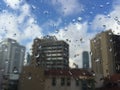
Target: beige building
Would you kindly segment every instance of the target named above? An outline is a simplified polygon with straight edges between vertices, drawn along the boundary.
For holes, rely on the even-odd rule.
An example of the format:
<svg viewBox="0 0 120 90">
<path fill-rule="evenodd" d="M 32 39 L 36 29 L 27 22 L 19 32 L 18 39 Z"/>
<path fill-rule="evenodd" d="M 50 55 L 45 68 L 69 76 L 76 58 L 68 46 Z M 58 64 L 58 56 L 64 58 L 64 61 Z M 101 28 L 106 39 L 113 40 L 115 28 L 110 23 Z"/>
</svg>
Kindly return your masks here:
<svg viewBox="0 0 120 90">
<path fill-rule="evenodd" d="M 37 67 L 37 68 L 34 66 L 25 66 L 23 69 L 23 71 L 21 75 L 20 76 L 18 88 L 18 90 L 44 90 L 45 86 L 44 88 L 45 79 L 44 77 L 44 73 L 43 69 L 40 69 L 40 67 Z"/>
<path fill-rule="evenodd" d="M 39 67 L 29 66 L 25 67 L 24 66 L 23 72 L 20 78 L 19 85 L 19 90 L 91 90 L 93 87 L 93 78 L 92 74 L 91 74 L 88 72 L 84 70 L 78 69 L 66 69 L 62 70 L 64 69 L 54 70 L 44 70 Z"/>
<path fill-rule="evenodd" d="M 114 74 L 115 73 L 119 72 L 120 71 L 116 69 L 117 64 L 119 68 L 120 63 L 119 65 L 118 63 L 118 59 L 115 59 L 119 56 L 114 54 L 119 51 L 118 50 L 114 48 L 119 48 L 116 46 L 118 42 L 118 40 L 114 39 L 117 37 L 120 37 L 120 36 L 117 36 L 113 34 L 111 30 L 107 30 L 109 31 L 102 32 L 98 34 L 90 41 L 91 45 L 91 51 L 92 55 L 91 53 L 92 68 L 96 75 L 96 79 L 97 83 L 96 82 L 96 87 L 98 87 L 102 86 L 103 81 L 102 78 L 107 77 Z M 120 54 L 119 52 L 118 54 Z M 99 81 L 99 85 L 98 83 Z M 120 39 L 119 41 L 120 42 Z"/>
</svg>

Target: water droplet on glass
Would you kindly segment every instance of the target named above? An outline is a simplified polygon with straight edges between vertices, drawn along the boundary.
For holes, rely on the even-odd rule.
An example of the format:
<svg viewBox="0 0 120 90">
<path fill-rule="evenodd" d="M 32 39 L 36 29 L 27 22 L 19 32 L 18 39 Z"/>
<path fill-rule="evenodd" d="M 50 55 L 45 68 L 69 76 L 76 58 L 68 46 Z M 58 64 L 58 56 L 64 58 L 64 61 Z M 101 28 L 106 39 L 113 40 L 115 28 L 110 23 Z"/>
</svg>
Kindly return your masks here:
<svg viewBox="0 0 120 90">
<path fill-rule="evenodd" d="M 95 7 L 92 7 L 92 9 L 95 9 Z"/>
<path fill-rule="evenodd" d="M 83 41 L 83 38 L 80 38 L 80 41 Z"/>
<path fill-rule="evenodd" d="M 9 50 L 6 48 L 3 50 L 6 52 Z"/>
<path fill-rule="evenodd" d="M 96 43 L 96 40 L 93 40 L 94 43 Z"/>
<path fill-rule="evenodd" d="M 14 38 L 16 35 L 16 33 L 14 33 L 13 36 Z"/>
<path fill-rule="evenodd" d="M 30 80 L 33 78 L 30 76 L 27 78 Z"/>
<path fill-rule="evenodd" d="M 110 53 L 112 50 L 112 48 L 109 48 Z"/>
<path fill-rule="evenodd" d="M 4 70 L 5 69 L 1 69 L 2 73 Z"/>
<path fill-rule="evenodd" d="M 110 42 L 112 42 L 112 39 L 110 39 Z"/>
<path fill-rule="evenodd" d="M 120 25 L 120 21 L 117 21 L 117 24 Z"/>
<path fill-rule="evenodd" d="M 109 5 L 110 3 L 111 2 L 107 2 L 106 5 Z"/>
<path fill-rule="evenodd" d="M 84 9 L 80 10 L 83 12 L 86 10 Z"/>
<path fill-rule="evenodd" d="M 91 22 L 87 23 L 90 25 L 93 23 Z"/>
<path fill-rule="evenodd" d="M 91 57 L 93 55 L 91 51 L 90 53 Z"/>
<path fill-rule="evenodd" d="M 66 31 L 69 29 L 66 27 L 63 29 Z"/>
<path fill-rule="evenodd" d="M 91 11 L 88 13 L 93 14 L 93 12 Z"/>
<path fill-rule="evenodd" d="M 42 12 L 47 15 L 49 12 L 47 11 Z"/>
<path fill-rule="evenodd" d="M 36 8 L 33 4 L 32 7 L 33 10 L 36 9 Z"/>
<path fill-rule="evenodd" d="M 112 35 L 111 31 L 110 33 L 109 31 L 108 35 Z"/>
<path fill-rule="evenodd" d="M 116 21 L 118 21 L 118 17 L 117 16 L 113 19 Z"/>
<path fill-rule="evenodd" d="M 58 31 L 60 30 L 55 30 L 56 33 L 60 32 Z"/>
<path fill-rule="evenodd" d="M 39 49 L 41 49 L 41 46 L 39 46 Z"/>
<path fill-rule="evenodd" d="M 103 25 L 103 28 L 106 29 L 106 25 Z"/>
<path fill-rule="evenodd" d="M 79 23 L 82 19 L 81 17 L 78 17 L 77 21 L 78 20 Z"/>
<path fill-rule="evenodd" d="M 76 20 L 74 19 L 72 21 L 74 24 Z"/>
<path fill-rule="evenodd" d="M 112 17 L 108 14 L 107 17 L 110 18 Z"/>
<path fill-rule="evenodd" d="M 99 62 L 100 60 L 98 57 L 95 61 L 95 62 Z"/>
<path fill-rule="evenodd" d="M 100 8 L 103 8 L 105 6 L 101 5 L 100 4 Z"/>
</svg>

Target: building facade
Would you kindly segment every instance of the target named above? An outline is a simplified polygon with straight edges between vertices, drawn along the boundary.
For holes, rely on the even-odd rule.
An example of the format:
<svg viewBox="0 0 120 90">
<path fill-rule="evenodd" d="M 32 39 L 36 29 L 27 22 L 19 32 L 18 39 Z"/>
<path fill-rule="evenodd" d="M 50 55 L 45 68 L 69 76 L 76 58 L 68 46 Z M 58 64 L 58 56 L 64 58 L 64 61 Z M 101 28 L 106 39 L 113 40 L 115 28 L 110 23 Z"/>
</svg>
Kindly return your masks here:
<svg viewBox="0 0 120 90">
<path fill-rule="evenodd" d="M 32 53 L 32 57 L 33 63 L 36 63 L 36 65 L 47 68 L 51 69 L 49 68 L 54 68 L 59 69 L 59 68 L 63 69 L 64 68 L 68 68 L 69 66 L 69 46 L 66 42 L 57 40 L 56 37 L 50 36 L 46 36 L 41 39 L 37 39 L 39 38 L 34 39 L 33 48 L 32 47 L 33 52 Z"/>
<path fill-rule="evenodd" d="M 89 55 L 88 51 L 83 51 L 82 55 L 83 63 L 83 68 L 85 69 L 89 69 Z"/>
<path fill-rule="evenodd" d="M 19 90 L 94 90 L 93 77 L 90 73 L 84 70 L 78 69 L 49 69 L 45 70 L 39 67 L 31 66 L 27 66 L 26 68 L 25 66 L 22 74 L 20 78 L 19 86 Z"/>
<path fill-rule="evenodd" d="M 0 75 L 1 73 L 0 77 L 2 77 L 1 80 L 0 84 L 4 84 L 2 85 L 0 85 L 2 87 L 0 88 L 5 87 L 6 87 L 6 88 L 10 86 L 7 86 L 14 83 L 14 81 L 17 82 L 19 78 L 19 74 L 21 73 L 23 65 L 24 58 L 25 52 L 25 47 L 21 45 L 15 40 L 9 38 L 7 39 L 6 39 L 1 42 L 0 43 Z M 6 85 L 7 84 L 9 85 Z"/>
<path fill-rule="evenodd" d="M 120 51 L 120 45 L 119 47 L 120 43 L 120 36 L 116 35 L 113 34 L 111 30 L 107 30 L 109 31 L 101 32 L 101 33 L 96 35 L 90 42 L 91 42 L 91 54 L 92 52 L 91 58 L 92 64 L 92 68 L 96 75 L 96 81 L 100 83 L 95 86 L 99 87 L 101 86 L 103 82 L 102 79 L 105 77 L 107 77 L 114 74 L 114 73 L 118 73 L 120 71 L 119 66 L 120 68 L 119 64 L 120 66 L 119 61 L 120 61 L 119 59 L 120 53 L 119 49 Z"/>
</svg>

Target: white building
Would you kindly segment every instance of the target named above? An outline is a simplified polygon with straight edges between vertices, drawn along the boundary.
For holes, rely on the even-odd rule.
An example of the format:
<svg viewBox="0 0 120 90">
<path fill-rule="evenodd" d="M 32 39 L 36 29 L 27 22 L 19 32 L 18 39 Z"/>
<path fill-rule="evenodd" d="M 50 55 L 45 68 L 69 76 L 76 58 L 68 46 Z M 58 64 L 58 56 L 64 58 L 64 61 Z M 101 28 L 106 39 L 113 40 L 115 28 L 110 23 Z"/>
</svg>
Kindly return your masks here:
<svg viewBox="0 0 120 90">
<path fill-rule="evenodd" d="M 10 75 L 16 73 L 20 73 L 22 68 L 24 59 L 25 51 L 25 47 L 21 45 L 15 40 L 9 38 L 7 39 L 6 39 L 1 42 L 0 43 L 0 68 L 4 75 Z"/>
</svg>

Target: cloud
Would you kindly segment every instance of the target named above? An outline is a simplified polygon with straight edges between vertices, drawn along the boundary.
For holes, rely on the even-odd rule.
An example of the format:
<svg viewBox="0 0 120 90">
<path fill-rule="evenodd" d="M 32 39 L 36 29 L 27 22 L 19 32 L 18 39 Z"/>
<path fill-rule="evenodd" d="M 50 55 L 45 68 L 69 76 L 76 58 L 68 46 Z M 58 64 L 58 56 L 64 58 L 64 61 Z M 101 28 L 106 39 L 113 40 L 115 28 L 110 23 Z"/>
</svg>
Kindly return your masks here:
<svg viewBox="0 0 120 90">
<path fill-rule="evenodd" d="M 6 10 L 3 10 L 0 14 L 0 38 L 2 39 L 7 38 L 11 38 L 17 40 L 17 41 L 25 46 L 25 45 L 29 46 L 25 49 L 27 49 L 27 51 L 29 51 L 31 44 L 32 43 L 34 38 L 37 37 L 41 37 L 43 35 L 42 32 L 42 28 L 37 24 L 34 15 L 33 17 L 31 11 L 30 7 L 32 7 L 26 3 L 24 3 L 20 5 L 19 8 L 18 7 L 16 13 Z M 7 2 L 6 4 L 10 3 L 9 2 L 9 1 L 13 2 L 10 0 L 9 0 L 5 1 Z M 14 3 L 17 2 L 15 3 L 19 3 L 15 0 Z M 14 10 L 15 8 L 11 6 L 13 9 Z M 18 5 L 20 4 L 16 4 L 16 6 Z M 20 14 L 17 14 L 18 13 Z"/>
<path fill-rule="evenodd" d="M 20 8 L 20 4 L 21 4 L 23 0 L 4 0 L 4 1 L 7 5 L 8 6 L 12 8 L 13 9 L 19 9 Z"/>
<path fill-rule="evenodd" d="M 49 35 L 54 35 L 56 36 L 58 40 L 63 40 L 65 41 L 69 44 L 70 48 L 69 46 L 70 52 L 69 50 L 70 54 L 70 60 L 69 58 L 70 62 L 70 66 L 73 67 L 73 63 L 74 63 L 78 64 L 81 69 L 82 65 L 82 52 L 85 51 L 90 51 L 89 47 L 90 43 L 89 45 L 89 40 L 91 36 L 90 32 L 89 34 L 88 31 L 88 26 L 87 22 L 82 23 L 74 22 L 76 23 L 71 23 L 67 26 L 66 27 L 61 29 L 57 32 L 56 33 L 52 33 Z"/>
<path fill-rule="evenodd" d="M 55 28 L 59 26 L 62 22 L 62 20 L 63 19 L 59 18 L 56 20 L 49 19 L 49 20 L 41 26 L 44 28 L 49 27 L 47 28 L 51 27 L 54 27 Z"/>
<path fill-rule="evenodd" d="M 62 15 L 67 16 L 72 14 L 79 13 L 83 10 L 83 5 L 78 2 L 80 1 L 76 0 L 52 0 L 52 3 L 56 10 Z"/>
<path fill-rule="evenodd" d="M 94 31 L 100 31 L 112 29 L 115 34 L 120 34 L 120 13 L 119 15 L 120 7 L 120 0 L 118 4 L 117 2 L 117 4 L 113 3 L 113 7 L 110 13 L 107 14 L 109 15 L 105 15 L 101 14 L 97 15 L 96 16 L 93 21 L 92 24 L 92 26 L 91 26 Z"/>
</svg>

